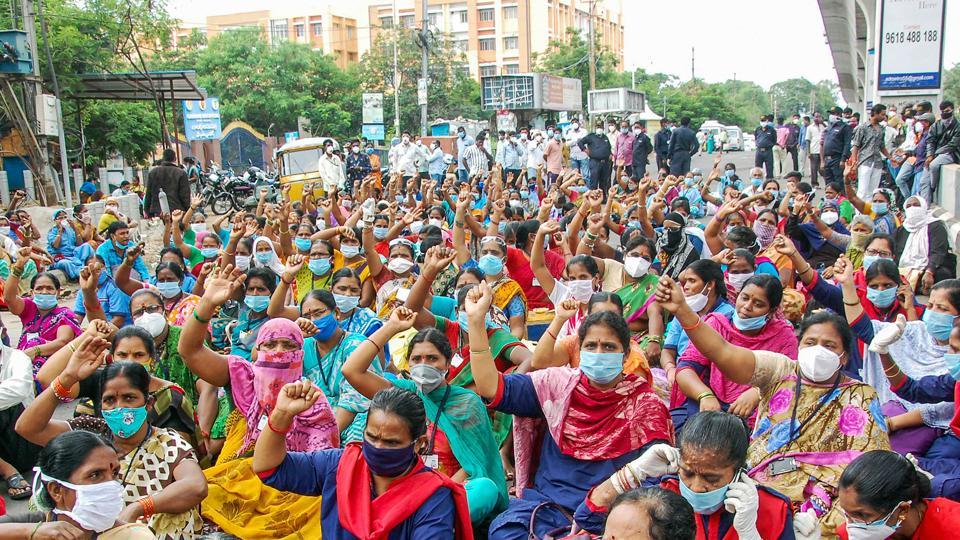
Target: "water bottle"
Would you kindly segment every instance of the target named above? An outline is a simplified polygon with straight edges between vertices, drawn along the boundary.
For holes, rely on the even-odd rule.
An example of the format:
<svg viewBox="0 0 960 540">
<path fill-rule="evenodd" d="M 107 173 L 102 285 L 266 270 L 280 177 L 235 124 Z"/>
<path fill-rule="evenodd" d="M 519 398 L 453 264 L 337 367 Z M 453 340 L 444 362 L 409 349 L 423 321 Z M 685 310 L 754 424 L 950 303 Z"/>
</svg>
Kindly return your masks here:
<svg viewBox="0 0 960 540">
<path fill-rule="evenodd" d="M 168 199 L 165 191 L 161 188 L 158 196 L 161 209 L 161 213 L 164 215 L 170 215 L 170 209 Z"/>
</svg>

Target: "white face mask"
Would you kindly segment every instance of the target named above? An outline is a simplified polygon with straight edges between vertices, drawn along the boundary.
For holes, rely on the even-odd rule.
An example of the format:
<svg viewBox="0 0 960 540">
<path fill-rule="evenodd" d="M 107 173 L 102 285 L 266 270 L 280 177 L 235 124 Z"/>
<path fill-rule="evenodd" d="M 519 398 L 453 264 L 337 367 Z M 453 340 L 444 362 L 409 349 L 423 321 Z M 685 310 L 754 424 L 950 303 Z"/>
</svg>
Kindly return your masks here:
<svg viewBox="0 0 960 540">
<path fill-rule="evenodd" d="M 914 125 L 914 129 L 915 133 L 919 134 L 923 134 L 922 133 L 924 129 L 924 125 L 919 122 Z"/>
<path fill-rule="evenodd" d="M 846 521 L 847 535 L 850 540 L 882 540 L 891 537 L 901 525 L 899 521 L 896 526 L 887 525 L 887 521 L 899 510 L 899 503 L 890 513 L 883 518 L 872 523 L 857 523 Z"/>
<path fill-rule="evenodd" d="M 732 274 L 728 274 L 727 279 L 730 283 L 730 284 L 734 286 L 738 292 L 743 288 L 744 283 L 756 274 L 753 272 L 746 272 L 748 273 Z"/>
<path fill-rule="evenodd" d="M 114 527 L 117 519 L 125 507 L 123 497 L 124 490 L 120 482 L 113 480 L 96 484 L 78 485 L 50 477 L 42 473 L 39 469 L 34 469 L 40 473 L 34 487 L 34 493 L 38 489 L 44 489 L 40 485 L 39 479 L 49 482 L 55 482 L 76 492 L 75 504 L 71 510 L 54 509 L 52 512 L 66 516 L 72 519 L 85 530 L 97 532 L 102 532 Z"/>
<path fill-rule="evenodd" d="M 706 284 L 701 292 L 689 296 L 685 296 L 685 300 L 688 306 L 695 312 L 699 312 L 705 308 L 709 300 L 709 298 L 706 292 Z"/>
<path fill-rule="evenodd" d="M 192 230 L 196 233 L 204 232 L 207 231 L 207 227 L 206 223 L 194 223 L 190 225 L 191 229 Z"/>
<path fill-rule="evenodd" d="M 235 255 L 235 264 L 236 268 L 242 271 L 247 271 L 250 266 L 251 257 L 243 255 Z"/>
<path fill-rule="evenodd" d="M 798 356 L 798 363 L 801 374 L 810 381 L 817 382 L 823 382 L 831 378 L 840 369 L 840 357 L 832 351 L 820 345 L 815 345 L 799 349 Z"/>
<path fill-rule="evenodd" d="M 575 122 L 571 124 L 572 129 L 574 130 L 578 130 L 580 126 L 578 125 L 580 124 Z"/>
<path fill-rule="evenodd" d="M 403 143 L 405 144 L 409 143 L 410 140 L 409 137 L 403 137 L 402 140 Z"/>
<path fill-rule="evenodd" d="M 647 272 L 652 263 L 641 257 L 624 257 L 624 267 L 627 274 L 634 278 L 638 278 L 647 273 Z"/>
<path fill-rule="evenodd" d="M 442 228 L 443 223 L 440 219 L 432 218 L 431 218 L 427 220 L 429 224 L 439 228 Z"/>
<path fill-rule="evenodd" d="M 160 336 L 166 327 L 166 319 L 162 313 L 145 313 L 134 320 L 134 325 L 142 328 L 149 332 L 153 338 Z"/>
<path fill-rule="evenodd" d="M 839 217 L 838 213 L 831 211 L 829 212 L 823 212 L 820 217 L 821 221 L 829 226 L 834 224 L 838 221 Z"/>
<path fill-rule="evenodd" d="M 392 272 L 396 274 L 403 274 L 411 270 L 414 265 L 413 261 L 403 258 L 394 258 L 389 261 L 387 268 Z"/>
<path fill-rule="evenodd" d="M 422 229 L 423 225 L 423 221 L 416 221 L 412 223 L 409 226 L 411 234 L 418 235 Z"/>
<path fill-rule="evenodd" d="M 594 292 L 593 280 L 570 280 L 566 282 L 566 284 L 570 291 L 570 297 L 580 302 L 587 303 Z"/>
</svg>

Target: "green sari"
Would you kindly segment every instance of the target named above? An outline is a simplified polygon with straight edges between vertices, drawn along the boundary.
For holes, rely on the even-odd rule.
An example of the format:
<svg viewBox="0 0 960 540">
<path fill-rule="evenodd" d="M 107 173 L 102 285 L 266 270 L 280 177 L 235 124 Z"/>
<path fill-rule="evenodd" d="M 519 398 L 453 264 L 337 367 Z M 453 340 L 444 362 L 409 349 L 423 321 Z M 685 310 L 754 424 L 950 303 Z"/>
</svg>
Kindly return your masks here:
<svg viewBox="0 0 960 540">
<path fill-rule="evenodd" d="M 456 459 L 467 474 L 468 479 L 488 478 L 496 485 L 498 493 L 497 513 L 506 508 L 508 500 L 506 480 L 499 451 L 499 444 L 492 435 L 492 429 L 486 409 L 477 395 L 473 392 L 453 385 L 449 386 L 443 385 L 428 394 L 420 393 L 412 381 L 403 379 L 390 381 L 395 386 L 418 394 L 423 401 L 427 418 L 432 422 L 437 416 L 439 406 L 448 387 L 450 392 L 438 422 L 439 428 L 446 436 Z"/>
<path fill-rule="evenodd" d="M 648 304 L 655 291 L 659 280 L 659 276 L 647 273 L 644 277 L 633 283 L 625 285 L 616 291 L 615 294 L 620 297 L 624 305 L 623 315 L 628 323 L 638 320 L 646 310 Z M 634 333 L 634 338 L 642 347 L 646 347 L 649 340 L 649 331 L 644 331 L 641 333 Z"/>
</svg>

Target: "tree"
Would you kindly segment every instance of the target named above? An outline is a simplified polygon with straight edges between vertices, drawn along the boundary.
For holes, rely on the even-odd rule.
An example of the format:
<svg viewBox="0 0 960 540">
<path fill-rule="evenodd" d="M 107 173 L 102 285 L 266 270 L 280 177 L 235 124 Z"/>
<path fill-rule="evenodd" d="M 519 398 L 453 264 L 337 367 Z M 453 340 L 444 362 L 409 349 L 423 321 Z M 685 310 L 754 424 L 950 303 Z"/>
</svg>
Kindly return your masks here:
<svg viewBox="0 0 960 540">
<path fill-rule="evenodd" d="M 369 51 L 363 56 L 358 70 L 360 80 L 368 91 L 379 91 L 385 93 L 384 108 L 385 123 L 390 124 L 395 112 L 393 94 L 399 89 L 400 94 L 401 130 L 419 132 L 420 113 L 417 101 L 417 82 L 421 73 L 421 51 L 417 35 L 414 31 L 402 28 L 381 30 Z M 484 116 L 480 103 L 479 85 L 468 74 L 468 65 L 464 54 L 458 50 L 448 36 L 434 34 L 430 40 L 430 52 L 428 97 L 428 112 L 431 118 L 454 118 L 460 116 L 477 120 Z M 395 82 L 393 56 L 394 38 L 397 43 L 399 77 Z M 359 106 L 359 97 L 353 101 Z"/>
<path fill-rule="evenodd" d="M 590 87 L 589 74 L 589 56 L 588 43 L 577 29 L 567 27 L 564 40 L 551 40 L 545 53 L 534 54 L 532 60 L 537 70 L 558 76 L 580 79 L 582 83 L 583 103 L 585 104 Z M 616 71 L 617 57 L 602 45 L 600 34 L 595 32 L 594 47 L 596 64 L 595 77 L 596 89 L 622 87 L 622 75 Z"/>
<path fill-rule="evenodd" d="M 942 84 L 943 92 L 943 99 L 952 101 L 955 103 L 960 102 L 960 63 L 956 63 L 950 68 L 943 71 L 943 80 Z"/>
<path fill-rule="evenodd" d="M 830 81 L 825 80 L 815 84 L 804 78 L 794 78 L 774 84 L 770 89 L 771 99 L 775 102 L 778 116 L 786 117 L 796 113 L 807 114 L 818 112 L 824 114 L 828 109 L 836 104 L 836 85 Z"/>
</svg>

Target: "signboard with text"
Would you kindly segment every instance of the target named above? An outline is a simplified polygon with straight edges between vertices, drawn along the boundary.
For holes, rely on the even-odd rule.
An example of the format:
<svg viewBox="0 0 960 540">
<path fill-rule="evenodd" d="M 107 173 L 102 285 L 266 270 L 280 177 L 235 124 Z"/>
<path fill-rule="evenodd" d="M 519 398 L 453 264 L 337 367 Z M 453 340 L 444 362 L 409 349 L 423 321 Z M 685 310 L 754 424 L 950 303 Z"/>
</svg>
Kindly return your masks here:
<svg viewBox="0 0 960 540">
<path fill-rule="evenodd" d="M 879 52 L 877 88 L 880 92 L 935 90 L 941 88 L 943 42 L 946 0 L 881 0 L 881 28 L 879 38 Z"/>
<path fill-rule="evenodd" d="M 184 135 L 188 141 L 201 140 L 218 140 L 221 135 L 221 123 L 219 98 L 210 97 L 202 101 L 183 101 Z"/>
<path fill-rule="evenodd" d="M 383 93 L 362 93 L 362 122 L 365 124 L 383 124 Z"/>
<path fill-rule="evenodd" d="M 580 79 L 554 76 L 544 74 L 541 79 L 540 104 L 541 109 L 560 111 L 578 111 L 582 109 L 582 92 Z"/>
<path fill-rule="evenodd" d="M 369 140 L 385 141 L 385 126 L 382 124 L 363 124 L 362 127 L 361 136 Z"/>
</svg>

